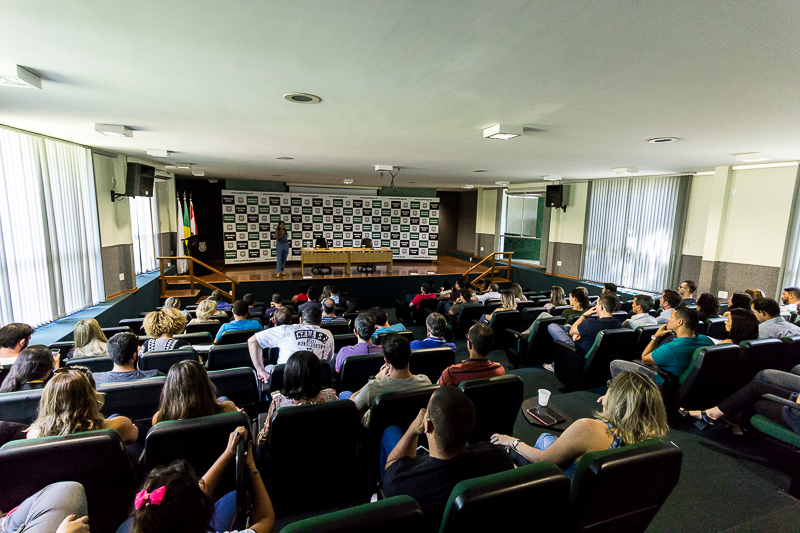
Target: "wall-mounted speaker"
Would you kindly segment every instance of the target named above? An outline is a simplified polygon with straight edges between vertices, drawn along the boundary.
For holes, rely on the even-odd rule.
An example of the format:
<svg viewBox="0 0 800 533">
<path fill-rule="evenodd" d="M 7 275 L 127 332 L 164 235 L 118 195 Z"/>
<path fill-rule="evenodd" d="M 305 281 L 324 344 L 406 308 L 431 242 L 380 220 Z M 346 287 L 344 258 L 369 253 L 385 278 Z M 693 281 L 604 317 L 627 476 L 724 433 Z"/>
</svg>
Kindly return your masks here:
<svg viewBox="0 0 800 533">
<path fill-rule="evenodd" d="M 547 185 L 546 190 L 546 207 L 550 207 L 561 208 L 564 206 L 563 201 L 563 185 Z"/>
</svg>

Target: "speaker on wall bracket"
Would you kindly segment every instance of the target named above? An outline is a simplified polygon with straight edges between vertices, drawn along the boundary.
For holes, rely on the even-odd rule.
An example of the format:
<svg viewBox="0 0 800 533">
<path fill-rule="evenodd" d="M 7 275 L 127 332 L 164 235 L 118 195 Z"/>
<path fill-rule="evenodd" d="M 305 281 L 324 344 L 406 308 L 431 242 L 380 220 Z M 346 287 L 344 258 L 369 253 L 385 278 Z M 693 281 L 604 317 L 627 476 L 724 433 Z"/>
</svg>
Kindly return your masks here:
<svg viewBox="0 0 800 533">
<path fill-rule="evenodd" d="M 550 207 L 561 208 L 565 213 L 567 209 L 567 205 L 563 204 L 563 185 L 559 184 L 560 185 L 547 185 L 546 190 L 546 207 Z"/>
</svg>

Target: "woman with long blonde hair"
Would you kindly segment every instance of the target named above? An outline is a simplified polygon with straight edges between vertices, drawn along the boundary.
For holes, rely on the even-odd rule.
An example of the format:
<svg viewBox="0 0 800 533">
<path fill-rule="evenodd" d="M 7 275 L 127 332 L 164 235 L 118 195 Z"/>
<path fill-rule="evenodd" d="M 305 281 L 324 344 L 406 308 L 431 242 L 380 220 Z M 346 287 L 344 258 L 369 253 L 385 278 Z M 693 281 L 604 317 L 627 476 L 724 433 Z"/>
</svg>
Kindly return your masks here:
<svg viewBox="0 0 800 533">
<path fill-rule="evenodd" d="M 138 430 L 127 417 L 119 416 L 106 420 L 100 412 L 104 399 L 103 394 L 96 391 L 90 379 L 91 373 L 85 367 L 72 366 L 54 370 L 54 374 L 43 390 L 37 418 L 27 431 L 26 439 L 53 436 L 64 436 L 87 431 L 103 429 L 115 429 L 126 443 L 135 442 L 138 436 Z"/>
<path fill-rule="evenodd" d="M 197 317 L 191 320 L 191 322 L 203 322 L 211 320 L 214 315 L 217 314 L 217 301 L 209 298 L 204 300 L 198 304 L 196 311 Z"/>
<path fill-rule="evenodd" d="M 569 426 L 560 437 L 547 433 L 540 435 L 535 445 L 531 446 L 506 435 L 494 434 L 491 438 L 491 443 L 511 447 L 529 462 L 551 462 L 562 468 L 567 476 L 572 479 L 577 463 L 583 455 L 589 452 L 617 448 L 664 436 L 668 430 L 666 411 L 660 390 L 648 376 L 634 372 L 622 372 L 610 381 L 607 393 L 597 401 L 604 407 L 592 418 L 579 419 Z"/>
<path fill-rule="evenodd" d="M 501 306 L 493 311 L 491 314 L 486 314 L 479 320 L 482 322 L 488 324 L 492 321 L 494 315 L 497 311 L 516 310 L 517 306 L 517 301 L 512 291 L 510 290 L 504 290 L 500 292 Z"/>
<path fill-rule="evenodd" d="M 81 320 L 75 325 L 74 334 L 75 347 L 68 353 L 67 358 L 80 357 L 94 357 L 107 355 L 107 339 L 96 319 L 91 318 Z"/>
<path fill-rule="evenodd" d="M 563 306 L 567 305 L 564 289 L 559 286 L 553 286 L 551 289 L 551 298 L 549 302 L 542 307 L 548 310 L 554 307 Z"/>
<path fill-rule="evenodd" d="M 510 289 L 514 296 L 516 301 L 520 302 L 527 301 L 527 297 L 523 293 L 522 287 L 519 284 L 515 283 L 511 285 Z"/>
<path fill-rule="evenodd" d="M 186 320 L 183 314 L 179 310 L 172 308 L 165 308 L 160 310 L 149 313 L 144 319 L 143 324 L 146 334 L 154 338 L 146 340 L 141 348 L 141 352 L 171 350 L 189 346 L 189 343 L 183 340 L 174 339 L 173 335 L 182 333 L 186 325 Z"/>
</svg>

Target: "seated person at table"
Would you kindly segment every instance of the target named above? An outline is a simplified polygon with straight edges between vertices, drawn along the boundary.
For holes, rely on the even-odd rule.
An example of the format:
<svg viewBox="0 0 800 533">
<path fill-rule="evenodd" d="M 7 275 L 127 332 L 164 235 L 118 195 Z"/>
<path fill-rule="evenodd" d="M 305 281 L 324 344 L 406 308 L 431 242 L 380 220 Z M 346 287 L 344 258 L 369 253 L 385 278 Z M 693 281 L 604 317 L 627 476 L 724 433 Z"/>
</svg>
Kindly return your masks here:
<svg viewBox="0 0 800 533">
<path fill-rule="evenodd" d="M 308 288 L 307 295 L 308 300 L 304 303 L 297 306 L 298 314 L 302 314 L 306 309 L 313 308 L 322 309 L 322 304 L 317 300 L 318 294 L 317 288 L 312 286 Z"/>
<path fill-rule="evenodd" d="M 60 359 L 58 354 L 54 355 L 49 348 L 43 345 L 33 345 L 25 348 L 20 352 L 10 370 L 0 386 L 0 393 L 40 389 L 44 388 L 47 382 L 52 375 L 54 370 L 59 367 Z"/>
<path fill-rule="evenodd" d="M 253 320 L 248 320 L 249 314 L 249 308 L 247 303 L 242 300 L 237 300 L 232 307 L 234 320 L 230 322 L 223 324 L 218 331 L 214 341 L 214 345 L 218 343 L 222 335 L 227 331 L 232 331 L 255 330 L 261 331 L 263 329 L 260 322 Z"/>
<path fill-rule="evenodd" d="M 554 340 L 558 340 L 575 347 L 584 354 L 591 349 L 596 337 L 601 331 L 609 329 L 618 329 L 622 327 L 622 323 L 611 315 L 617 307 L 619 300 L 613 292 L 607 291 L 601 294 L 595 305 L 584 313 L 570 326 L 564 326 L 557 324 L 549 324 L 548 331 Z"/>
<path fill-rule="evenodd" d="M 667 323 L 660 327 L 644 350 L 642 356 L 643 365 L 632 361 L 613 360 L 610 366 L 612 377 L 621 372 L 639 372 L 647 376 L 660 386 L 664 380 L 652 367 L 656 367 L 677 377 L 683 373 L 690 363 L 696 349 L 714 345 L 713 341 L 705 335 L 696 335 L 695 331 L 698 324 L 698 315 L 696 310 L 680 305 L 670 316 Z M 673 332 L 677 337 L 672 341 L 659 346 L 659 340 Z"/>
<path fill-rule="evenodd" d="M 772 338 L 779 338 L 796 335 L 800 335 L 800 327 L 789 322 L 780 316 L 780 308 L 776 301 L 770 298 L 762 298 L 751 301 L 751 309 L 759 322 L 759 339 Z"/>
<path fill-rule="evenodd" d="M 222 301 L 222 293 L 218 290 L 214 290 L 209 297 L 217 302 L 217 309 L 222 311 L 231 309 L 231 304 L 226 302 Z"/>
<path fill-rule="evenodd" d="M 348 320 L 343 317 L 339 317 L 335 315 L 336 303 L 330 298 L 322 300 L 322 309 L 321 324 L 324 325 L 330 324 L 331 325 L 348 325 Z"/>
<path fill-rule="evenodd" d="M 264 315 L 265 313 L 265 319 L 270 319 L 273 313 L 278 309 L 283 307 L 283 299 L 280 293 L 274 293 L 271 300 L 270 304 L 270 308 L 266 309 Z"/>
<path fill-rule="evenodd" d="M 660 300 L 662 311 L 656 319 L 658 324 L 666 324 L 670 316 L 677 307 L 681 305 L 682 300 L 678 292 L 670 289 L 665 289 L 662 294 Z"/>
<path fill-rule="evenodd" d="M 718 318 L 719 314 L 720 306 L 718 298 L 712 294 L 707 292 L 701 294 L 697 301 L 697 309 L 701 323 L 710 318 Z"/>
<path fill-rule="evenodd" d="M 742 342 L 759 339 L 759 323 L 756 317 L 752 311 L 741 309 L 733 309 L 727 313 L 725 328 L 727 332 L 727 339 L 721 340 L 718 344 L 725 344 L 730 343 L 739 345 Z"/>
<path fill-rule="evenodd" d="M 202 322 L 213 320 L 213 316 L 217 315 L 217 301 L 212 299 L 205 299 L 199 303 L 196 312 L 196 318 L 192 319 L 189 323 Z"/>
<path fill-rule="evenodd" d="M 186 321 L 184 315 L 176 309 L 169 308 L 152 312 L 147 315 L 144 320 L 143 325 L 145 333 L 153 338 L 147 340 L 141 347 L 140 353 L 143 354 L 150 351 L 160 351 L 178 349 L 190 346 L 188 342 L 184 340 L 175 339 L 173 335 L 182 333 L 185 329 Z"/>
<path fill-rule="evenodd" d="M 106 349 L 107 339 L 98 322 L 93 318 L 81 319 L 75 326 L 74 333 L 75 347 L 69 351 L 66 358 L 95 357 L 107 355 Z"/>
<path fill-rule="evenodd" d="M 378 354 L 382 353 L 382 346 L 373 344 L 370 340 L 375 330 L 375 323 L 371 316 L 362 312 L 356 318 L 354 324 L 354 332 L 358 339 L 357 345 L 342 347 L 336 355 L 335 366 L 335 372 L 340 374 L 345 359 L 352 355 L 363 355 Z"/>
<path fill-rule="evenodd" d="M 259 378 L 262 382 L 267 383 L 272 369 L 264 366 L 263 357 L 263 350 L 273 347 L 280 348 L 277 364 L 285 364 L 294 353 L 301 351 L 311 351 L 319 358 L 329 362 L 333 359 L 334 349 L 333 335 L 327 330 L 320 327 L 321 313 L 318 308 L 310 308 L 303 312 L 299 324 L 286 323 L 257 333 L 248 339 L 248 346 L 252 362 Z M 276 311 L 273 316 L 277 320 L 291 322 L 290 309 L 283 308 Z"/>
<path fill-rule="evenodd" d="M 665 436 L 668 430 L 666 411 L 660 390 L 647 376 L 633 372 L 625 372 L 617 375 L 611 382 L 607 393 L 597 400 L 604 408 L 592 418 L 577 419 L 559 436 L 548 433 L 541 434 L 533 447 L 507 435 L 494 434 L 491 438 L 491 443 L 515 449 L 524 459 L 533 463 L 548 462 L 557 464 L 572 481 L 579 459 L 586 453 L 617 448 Z"/>
<path fill-rule="evenodd" d="M 113 369 L 107 372 L 93 373 L 96 386 L 106 383 L 134 381 L 139 379 L 165 375 L 158 370 L 138 370 L 136 364 L 138 357 L 138 337 L 131 332 L 122 332 L 114 335 L 108 341 L 108 356 L 113 362 Z"/>
<path fill-rule="evenodd" d="M 162 392 L 159 408 L 152 420 L 153 425 L 164 421 L 189 419 L 236 411 L 236 405 L 230 401 L 218 402 L 215 387 L 210 380 L 204 366 L 197 360 L 184 360 L 173 365 L 168 372 Z"/>
<path fill-rule="evenodd" d="M 489 324 L 494 317 L 494 314 L 498 311 L 516 310 L 517 306 L 517 302 L 513 295 L 512 291 L 508 290 L 504 290 L 500 293 L 501 307 L 497 308 L 490 314 L 485 314 L 480 319 L 480 323 Z"/>
<path fill-rule="evenodd" d="M 385 362 L 378 374 L 356 393 L 345 391 L 339 394 L 340 399 L 349 399 L 356 403 L 359 411 L 367 411 L 362 419 L 365 426 L 369 426 L 369 409 L 374 399 L 382 393 L 406 390 L 431 385 L 429 378 L 424 375 L 412 375 L 408 369 L 411 353 L 408 340 L 396 334 L 389 334 L 382 345 Z"/>
<path fill-rule="evenodd" d="M 632 305 L 632 316 L 623 322 L 622 326 L 635 330 L 639 327 L 648 326 L 653 326 L 657 324 L 657 320 L 653 317 L 649 315 L 649 311 L 653 308 L 653 298 L 648 295 L 641 294 L 635 296 Z"/>
<path fill-rule="evenodd" d="M 455 353 L 457 350 L 456 344 L 445 341 L 444 335 L 447 328 L 447 323 L 445 317 L 438 313 L 430 313 L 425 321 L 427 333 L 427 338 L 423 340 L 415 340 L 410 343 L 411 350 L 445 347 L 450 347 Z"/>
<path fill-rule="evenodd" d="M 401 322 L 394 325 L 389 324 L 387 313 L 380 307 L 373 307 L 368 312 L 375 322 L 376 326 L 376 330 L 372 337 L 373 343 L 376 339 L 376 336 L 381 333 L 388 333 L 406 331 L 405 327 Z"/>
<path fill-rule="evenodd" d="M 294 354 L 290 357 L 284 368 L 283 380 L 283 387 L 281 391 L 273 393 L 264 425 L 257 436 L 257 444 L 261 449 L 266 449 L 268 442 L 271 419 L 277 409 L 290 406 L 314 404 L 338 400 L 336 393 L 332 388 L 322 388 L 322 372 L 319 359 L 313 352 L 302 351 Z"/>
<path fill-rule="evenodd" d="M 494 345 L 494 332 L 489 326 L 476 322 L 467 333 L 467 348 L 471 357 L 462 363 L 453 365 L 444 370 L 438 381 L 439 386 L 451 385 L 458 386 L 462 381 L 487 378 L 505 375 L 505 369 L 501 364 L 490 361 L 488 356 Z"/>
<path fill-rule="evenodd" d="M 41 396 L 37 418 L 26 434 L 27 439 L 52 436 L 61 436 L 98 429 L 112 429 L 117 431 L 125 443 L 134 443 L 138 436 L 138 428 L 127 418 L 119 415 L 106 420 L 100 413 L 104 399 L 102 394 L 96 391 L 91 380 L 91 372 L 83 367 L 73 366 L 59 369 L 45 387 Z"/>
<path fill-rule="evenodd" d="M 421 506 L 425 519 L 421 531 L 438 531 L 446 505 L 453 488 L 461 481 L 513 469 L 514 464 L 509 454 L 499 447 L 483 442 L 467 445 L 467 440 L 471 434 L 475 423 L 475 408 L 467 396 L 456 387 L 442 387 L 433 394 L 426 409 L 422 409 L 405 432 L 397 426 L 391 426 L 385 430 L 381 444 L 381 461 L 384 489 L 387 497 L 402 495 L 411 496 Z M 417 454 L 418 437 L 424 433 L 427 437 L 429 454 Z"/>
<path fill-rule="evenodd" d="M 424 299 L 435 299 L 436 295 L 431 285 L 427 283 L 423 283 L 420 288 L 420 294 L 414 295 L 406 295 L 405 300 L 407 305 L 412 308 L 418 309 L 420 302 Z"/>
</svg>

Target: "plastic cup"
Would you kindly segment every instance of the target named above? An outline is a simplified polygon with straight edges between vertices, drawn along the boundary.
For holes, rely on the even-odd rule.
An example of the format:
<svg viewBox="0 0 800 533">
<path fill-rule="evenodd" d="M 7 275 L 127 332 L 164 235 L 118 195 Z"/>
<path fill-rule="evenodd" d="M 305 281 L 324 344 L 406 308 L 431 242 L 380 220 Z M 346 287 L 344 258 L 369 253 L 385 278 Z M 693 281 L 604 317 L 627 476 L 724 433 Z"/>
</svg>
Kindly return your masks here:
<svg viewBox="0 0 800 533">
<path fill-rule="evenodd" d="M 541 407 L 547 406 L 551 393 L 548 389 L 538 389 L 538 402 Z"/>
</svg>

